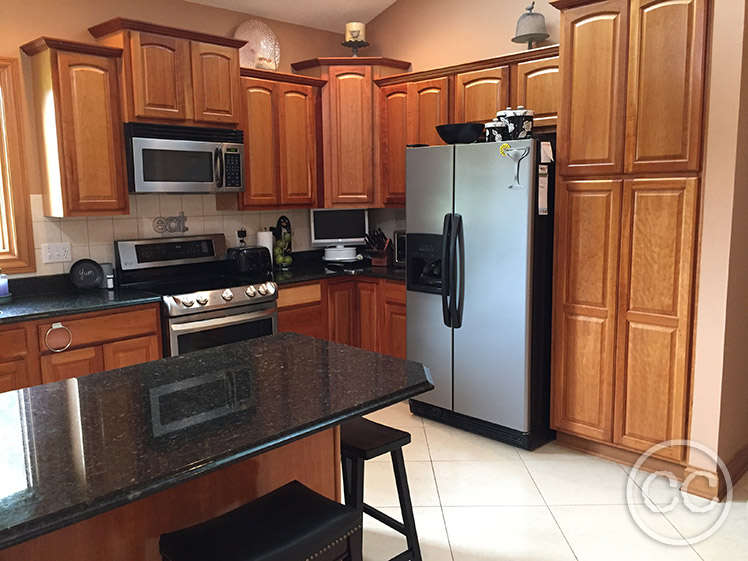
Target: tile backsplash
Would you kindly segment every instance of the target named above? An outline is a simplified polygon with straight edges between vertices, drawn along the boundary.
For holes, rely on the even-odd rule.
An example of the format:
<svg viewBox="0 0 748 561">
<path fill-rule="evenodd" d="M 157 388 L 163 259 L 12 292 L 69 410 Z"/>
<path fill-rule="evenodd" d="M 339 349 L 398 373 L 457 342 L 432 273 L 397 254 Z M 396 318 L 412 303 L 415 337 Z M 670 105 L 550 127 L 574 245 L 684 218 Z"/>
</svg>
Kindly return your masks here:
<svg viewBox="0 0 748 561">
<path fill-rule="evenodd" d="M 224 233 L 229 246 L 238 245 L 237 231 L 243 226 L 247 231 L 247 243 L 251 245 L 256 242 L 256 232 L 275 225 L 279 216 L 284 215 L 289 218 L 294 233 L 293 246 L 295 251 L 311 250 L 309 213 L 307 209 L 294 210 L 284 209 L 242 212 L 216 210 L 216 195 L 170 195 L 146 194 L 130 195 L 130 215 L 72 218 L 46 218 L 43 213 L 42 194 L 31 195 L 32 219 L 37 272 L 26 275 L 11 275 L 15 277 L 50 275 L 67 273 L 74 262 L 83 258 L 90 258 L 100 262 L 114 262 L 113 240 L 172 237 L 218 233 Z M 370 214 L 370 228 L 381 227 L 389 237 L 393 229 L 405 229 L 405 212 L 399 209 L 371 209 Z M 44 264 L 42 260 L 41 244 L 67 242 L 71 244 L 72 261 L 65 263 Z M 153 220 L 158 217 L 176 216 L 182 211 L 186 217 L 187 232 L 159 234 L 153 229 Z"/>
<path fill-rule="evenodd" d="M 170 195 L 146 194 L 130 195 L 130 215 L 75 218 L 45 218 L 43 211 L 42 194 L 31 195 L 34 244 L 36 255 L 37 272 L 29 275 L 15 275 L 16 277 L 46 275 L 67 273 L 74 262 L 82 258 L 90 258 L 100 262 L 114 262 L 113 240 L 137 239 L 220 233 L 224 233 L 229 246 L 238 245 L 237 231 L 243 226 L 247 231 L 247 243 L 251 245 L 256 242 L 256 232 L 275 225 L 279 216 L 284 215 L 290 219 L 294 234 L 294 250 L 307 250 L 311 248 L 310 241 L 309 211 L 285 209 L 241 212 L 216 210 L 216 195 Z M 42 243 L 67 242 L 71 244 L 72 261 L 65 263 L 43 264 L 41 250 Z M 187 232 L 159 234 L 153 229 L 153 220 L 158 217 L 177 216 L 181 210 L 186 216 Z"/>
</svg>

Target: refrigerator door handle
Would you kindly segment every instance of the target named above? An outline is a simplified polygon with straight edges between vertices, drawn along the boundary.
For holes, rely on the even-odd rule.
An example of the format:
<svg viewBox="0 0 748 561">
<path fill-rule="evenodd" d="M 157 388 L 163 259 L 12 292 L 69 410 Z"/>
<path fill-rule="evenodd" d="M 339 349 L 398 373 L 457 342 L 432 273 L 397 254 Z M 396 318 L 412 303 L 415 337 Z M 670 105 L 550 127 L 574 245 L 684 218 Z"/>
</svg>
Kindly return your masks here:
<svg viewBox="0 0 748 561">
<path fill-rule="evenodd" d="M 442 238 L 441 280 L 441 289 L 443 320 L 446 327 L 452 327 L 451 314 L 451 305 L 449 301 L 450 292 L 451 272 L 450 255 L 453 214 L 446 214 L 444 218 Z"/>
<path fill-rule="evenodd" d="M 455 252 L 459 251 L 456 257 L 453 257 L 452 264 L 454 271 L 454 280 L 452 284 L 455 295 L 456 302 L 452 316 L 452 326 L 456 329 L 462 326 L 465 290 L 465 253 L 464 238 L 463 217 L 456 213 L 455 218 L 453 242 Z M 459 267 L 456 266 L 459 262 Z"/>
</svg>

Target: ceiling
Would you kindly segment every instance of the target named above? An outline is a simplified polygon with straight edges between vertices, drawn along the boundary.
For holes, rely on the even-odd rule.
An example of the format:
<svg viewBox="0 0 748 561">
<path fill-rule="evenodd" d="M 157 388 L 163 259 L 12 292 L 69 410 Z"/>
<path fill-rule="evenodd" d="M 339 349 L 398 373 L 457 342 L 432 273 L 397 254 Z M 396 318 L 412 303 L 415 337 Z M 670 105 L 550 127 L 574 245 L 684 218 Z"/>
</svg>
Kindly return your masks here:
<svg viewBox="0 0 748 561">
<path fill-rule="evenodd" d="M 187 1 L 246 13 L 262 17 L 324 30 L 342 33 L 347 22 L 356 21 L 367 23 L 396 1 L 394 0 L 308 0 L 301 1 L 291 0 L 187 0 Z"/>
</svg>

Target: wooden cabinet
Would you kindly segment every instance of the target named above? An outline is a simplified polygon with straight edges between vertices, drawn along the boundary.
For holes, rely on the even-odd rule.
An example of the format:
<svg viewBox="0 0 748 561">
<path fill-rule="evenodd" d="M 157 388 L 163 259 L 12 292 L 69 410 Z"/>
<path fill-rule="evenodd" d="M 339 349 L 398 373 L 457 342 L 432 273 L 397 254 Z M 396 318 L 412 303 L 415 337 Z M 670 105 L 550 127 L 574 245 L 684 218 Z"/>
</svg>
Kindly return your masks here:
<svg viewBox="0 0 748 561">
<path fill-rule="evenodd" d="M 357 346 L 367 350 L 378 352 L 380 349 L 381 322 L 380 283 L 375 279 L 367 280 L 361 279 L 356 282 L 357 298 L 357 303 L 358 329 Z"/>
<path fill-rule="evenodd" d="M 160 341 L 158 335 L 149 335 L 108 343 L 103 345 L 103 352 L 104 370 L 109 370 L 143 363 L 155 360 L 161 357 Z"/>
<path fill-rule="evenodd" d="M 115 18 L 88 29 L 90 33 L 102 44 L 123 49 L 123 78 L 125 98 L 124 113 L 126 121 L 168 122 L 199 126 L 232 125 L 239 123 L 241 115 L 240 75 L 238 49 L 245 41 L 174 28 L 123 18 Z"/>
<path fill-rule="evenodd" d="M 667 172 L 698 171 L 700 167 L 703 113 L 707 0 L 686 0 L 675 2 L 664 0 L 633 0 L 631 4 L 628 71 L 628 100 L 626 124 L 626 172 Z"/>
<path fill-rule="evenodd" d="M 384 281 L 382 285 L 383 315 L 380 332 L 381 336 L 379 352 L 403 359 L 407 359 L 406 286 L 404 282 Z"/>
<path fill-rule="evenodd" d="M 104 365 L 102 347 L 98 346 L 96 347 L 81 348 L 54 354 L 45 355 L 41 357 L 41 365 L 42 379 L 43 383 L 50 383 L 86 375 L 105 370 Z"/>
<path fill-rule="evenodd" d="M 35 333 L 33 327 L 30 323 L 8 325 L 0 329 L 0 393 L 39 384 L 41 380 L 39 372 L 38 355 L 36 351 Z"/>
<path fill-rule="evenodd" d="M 240 111 L 239 80 L 239 57 L 238 48 L 193 41 L 190 43 L 191 51 L 192 84 L 194 104 L 194 120 L 199 122 L 235 124 L 239 122 Z"/>
<path fill-rule="evenodd" d="M 140 363 L 161 358 L 160 322 L 158 305 L 144 305 L 111 312 L 95 312 L 40 321 L 35 323 L 41 360 L 42 382 L 46 383 L 86 375 L 91 373 Z"/>
<path fill-rule="evenodd" d="M 187 120 L 187 101 L 189 94 L 187 86 L 190 71 L 189 40 L 136 31 L 131 31 L 130 36 L 130 52 L 134 117 L 164 119 L 182 121 Z"/>
<path fill-rule="evenodd" d="M 618 253 L 620 224 L 621 180 L 563 182 L 557 187 L 555 269 L 553 337 L 552 425 L 555 429 L 604 441 L 611 441 L 613 426 L 613 375 L 615 367 L 616 289 L 618 277 Z"/>
<path fill-rule="evenodd" d="M 560 176 L 575 176 L 618 173 L 623 172 L 623 130 L 625 110 L 625 78 L 628 19 L 628 0 L 606 0 L 563 10 L 561 14 L 561 29 L 560 54 L 563 71 L 562 80 L 561 113 L 564 117 L 559 120 L 558 141 L 558 160 Z"/>
<path fill-rule="evenodd" d="M 242 90 L 244 108 L 242 125 L 245 135 L 245 192 L 239 195 L 239 209 L 246 210 L 259 208 L 298 207 L 312 207 L 317 204 L 320 163 L 318 145 L 319 87 L 325 83 L 320 80 L 255 70 L 243 69 Z M 280 81 L 285 77 L 303 83 L 289 83 Z"/>
<path fill-rule="evenodd" d="M 406 147 L 410 142 L 408 132 L 408 84 L 398 84 L 382 87 L 380 91 L 380 167 L 379 174 L 383 205 L 405 205 L 405 172 L 406 168 L 405 161 Z"/>
<path fill-rule="evenodd" d="M 495 117 L 498 110 L 503 109 L 509 105 L 509 67 L 505 65 L 499 67 L 460 73 L 455 76 L 455 93 L 454 114 L 451 122 L 459 123 L 464 122 L 489 122 Z"/>
<path fill-rule="evenodd" d="M 341 281 L 336 279 L 329 282 L 327 286 L 328 302 L 328 326 L 329 332 L 328 339 L 332 341 L 353 346 L 357 346 L 357 297 L 356 282 L 345 279 Z"/>
<path fill-rule="evenodd" d="M 559 57 L 552 57 L 537 60 L 518 63 L 516 79 L 512 85 L 515 92 L 514 105 L 529 108 L 535 112 L 533 128 L 556 126 L 559 108 L 561 104 L 561 78 L 559 68 Z"/>
<path fill-rule="evenodd" d="M 326 80 L 326 84 L 322 89 L 322 132 L 324 171 L 324 206 L 371 207 L 383 205 L 379 193 L 375 191 L 375 157 L 375 141 L 379 150 L 375 116 L 379 109 L 375 99 L 374 79 L 405 70 L 410 67 L 410 63 L 378 57 L 326 57 L 295 63 L 291 66 L 296 72 Z"/>
<path fill-rule="evenodd" d="M 37 115 L 39 145 L 44 154 L 40 159 L 44 168 L 42 173 L 45 215 L 59 217 L 110 214 L 127 214 L 129 210 L 124 162 L 123 127 L 120 104 L 120 85 L 119 78 L 122 50 L 46 38 L 42 38 L 20 47 L 31 59 L 35 104 Z"/>
<path fill-rule="evenodd" d="M 373 126 L 372 103 L 372 75 L 371 66 L 344 66 L 331 68 L 329 74 L 327 103 L 323 104 L 323 136 L 325 163 L 326 206 L 331 205 L 374 204 L 373 179 Z"/>
<path fill-rule="evenodd" d="M 618 308 L 615 433 L 614 441 L 628 448 L 644 451 L 661 442 L 685 438 L 692 290 L 695 262 L 694 254 L 696 221 L 697 179 L 635 179 L 624 182 Z M 660 453 L 675 460 L 681 460 L 682 448 L 667 448 Z"/>
<path fill-rule="evenodd" d="M 327 292 L 319 281 L 291 286 L 280 286 L 278 294 L 278 332 L 292 332 L 324 339 L 328 338 L 328 323 Z"/>
<path fill-rule="evenodd" d="M 439 125 L 449 123 L 448 108 L 448 87 L 449 81 L 447 77 L 431 79 L 408 83 L 408 144 L 415 144 L 441 145 L 445 144 L 434 128 Z"/>
</svg>

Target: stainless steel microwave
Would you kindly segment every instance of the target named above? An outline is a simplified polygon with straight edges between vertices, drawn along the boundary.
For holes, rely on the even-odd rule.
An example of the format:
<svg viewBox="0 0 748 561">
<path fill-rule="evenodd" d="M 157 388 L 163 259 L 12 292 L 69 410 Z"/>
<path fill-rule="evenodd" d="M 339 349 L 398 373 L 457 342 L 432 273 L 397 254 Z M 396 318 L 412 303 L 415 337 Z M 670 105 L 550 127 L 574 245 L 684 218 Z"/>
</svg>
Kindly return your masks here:
<svg viewBox="0 0 748 561">
<path fill-rule="evenodd" d="M 222 129 L 134 123 L 125 123 L 125 134 L 129 189 L 133 193 L 209 193 L 238 192 L 244 190 L 243 131 Z"/>
</svg>

